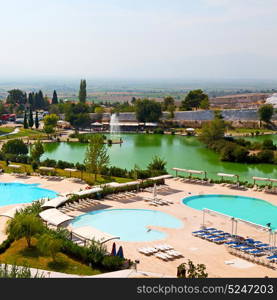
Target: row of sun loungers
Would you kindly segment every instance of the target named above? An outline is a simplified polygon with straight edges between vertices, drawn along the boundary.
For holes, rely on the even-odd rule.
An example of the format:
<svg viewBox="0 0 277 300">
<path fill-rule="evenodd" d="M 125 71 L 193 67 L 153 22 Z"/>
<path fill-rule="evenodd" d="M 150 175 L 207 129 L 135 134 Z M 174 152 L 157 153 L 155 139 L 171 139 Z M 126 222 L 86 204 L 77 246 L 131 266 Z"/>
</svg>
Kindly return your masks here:
<svg viewBox="0 0 277 300">
<path fill-rule="evenodd" d="M 122 200 L 127 199 L 133 197 L 135 197 L 137 194 L 134 192 L 122 192 L 124 193 L 119 193 L 107 195 L 105 198 L 105 199 L 110 200 Z"/>
<path fill-rule="evenodd" d="M 171 201 L 166 200 L 158 198 L 144 197 L 144 201 L 148 202 L 149 204 L 154 206 L 167 205 L 173 204 L 173 202 Z"/>
<path fill-rule="evenodd" d="M 174 250 L 172 246 L 164 244 L 165 245 L 156 245 L 152 247 L 139 248 L 138 251 L 143 254 L 146 255 L 153 255 L 156 257 L 165 261 L 172 260 L 178 258 L 183 257 L 182 253 L 178 252 L 179 251 Z"/>
<path fill-rule="evenodd" d="M 200 238 L 213 242 L 217 244 L 222 244 L 228 241 L 228 240 L 231 236 L 231 234 L 223 231 L 222 230 L 218 230 L 214 228 L 208 228 L 206 229 L 200 230 L 192 232 L 192 236 L 193 235 Z"/>
<path fill-rule="evenodd" d="M 78 201 L 71 203 L 67 203 L 59 209 L 62 212 L 67 213 L 75 210 L 79 210 L 87 208 L 91 208 L 91 207 L 96 205 L 100 203 L 96 200 L 87 198 L 88 199 L 82 199 Z"/>
<path fill-rule="evenodd" d="M 208 185 L 210 184 L 210 180 L 203 180 L 199 179 L 187 178 L 179 177 L 175 177 L 174 180 L 176 181 L 180 181 L 185 183 L 200 184 L 204 185 Z"/>
<path fill-rule="evenodd" d="M 164 184 L 165 185 L 157 185 L 156 188 L 157 191 L 167 191 L 171 188 L 170 187 Z M 143 192 L 148 192 L 152 193 L 154 189 L 154 187 L 147 187 L 149 188 L 145 188 L 144 187 Z"/>
<path fill-rule="evenodd" d="M 277 247 L 270 246 L 269 244 L 249 238 L 245 239 L 237 239 L 236 236 L 232 236 L 231 234 L 215 228 L 207 228 L 192 232 L 193 235 L 201 238 L 206 240 L 214 242 L 218 244 L 224 244 L 227 248 L 230 253 L 241 257 L 251 261 L 252 262 L 261 264 L 270 267 L 274 267 L 274 264 L 277 263 Z M 265 258 L 260 258 L 266 255 L 270 255 Z"/>
<path fill-rule="evenodd" d="M 276 194 L 277 194 L 277 187 L 269 188 L 266 187 L 264 190 L 265 193 Z"/>
<path fill-rule="evenodd" d="M 259 253 L 259 250 L 254 251 L 251 253 L 249 253 L 245 251 L 241 251 L 237 249 L 229 247 L 228 250 L 229 253 L 254 263 L 267 267 L 274 269 L 276 269 L 277 257 L 276 255 L 266 256 L 268 257 L 261 257 L 265 255 L 265 253 L 261 254 L 263 255 L 255 254 L 255 252 Z"/>
</svg>

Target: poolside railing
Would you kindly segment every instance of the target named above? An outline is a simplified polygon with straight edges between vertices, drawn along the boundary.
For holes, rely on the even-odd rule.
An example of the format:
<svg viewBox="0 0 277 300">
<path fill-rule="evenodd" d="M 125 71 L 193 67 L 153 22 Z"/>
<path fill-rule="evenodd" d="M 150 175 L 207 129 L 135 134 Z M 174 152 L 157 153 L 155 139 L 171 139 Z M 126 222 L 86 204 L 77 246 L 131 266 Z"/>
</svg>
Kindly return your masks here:
<svg viewBox="0 0 277 300">
<path fill-rule="evenodd" d="M 242 222 L 247 224 L 251 226 L 256 228 L 257 229 L 261 229 L 265 231 L 269 231 L 269 227 L 264 226 L 250 221 L 245 220 L 238 218 L 225 214 L 209 209 L 205 208 L 201 210 L 203 211 L 203 213 L 207 212 L 209 213 L 213 213 L 217 215 L 220 215 L 226 217 L 231 219 L 229 220 L 233 220 Z"/>
</svg>

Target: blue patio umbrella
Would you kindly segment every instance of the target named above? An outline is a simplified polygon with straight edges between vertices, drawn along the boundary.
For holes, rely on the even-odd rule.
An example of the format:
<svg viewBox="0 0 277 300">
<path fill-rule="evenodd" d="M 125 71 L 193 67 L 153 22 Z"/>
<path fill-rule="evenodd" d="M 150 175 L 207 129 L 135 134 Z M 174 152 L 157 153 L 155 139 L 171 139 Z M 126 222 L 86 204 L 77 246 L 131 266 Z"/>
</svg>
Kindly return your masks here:
<svg viewBox="0 0 277 300">
<path fill-rule="evenodd" d="M 121 245 L 116 255 L 123 259 L 124 259 L 123 250 L 122 246 Z"/>
<path fill-rule="evenodd" d="M 116 252 L 116 245 L 114 241 L 112 248 L 111 254 L 112 256 L 116 256 L 117 255 Z"/>
</svg>

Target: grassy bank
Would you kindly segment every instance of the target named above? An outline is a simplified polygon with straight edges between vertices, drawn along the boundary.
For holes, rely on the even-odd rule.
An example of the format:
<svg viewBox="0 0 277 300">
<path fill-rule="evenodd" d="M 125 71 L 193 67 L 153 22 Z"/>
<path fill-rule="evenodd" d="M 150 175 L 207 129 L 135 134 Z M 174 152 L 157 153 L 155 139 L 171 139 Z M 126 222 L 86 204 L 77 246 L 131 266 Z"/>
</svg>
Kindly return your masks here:
<svg viewBox="0 0 277 300">
<path fill-rule="evenodd" d="M 86 172 L 76 171 L 78 172 L 73 172 L 71 173 L 71 177 L 81 178 L 89 184 L 93 185 L 100 184 L 104 184 L 112 181 L 114 182 L 123 183 L 128 182 L 133 180 L 133 179 L 118 177 L 110 176 L 97 175 L 97 179 L 98 180 L 94 181 L 94 174 Z M 6 162 L 4 161 L 0 161 L 0 168 L 4 170 L 5 173 L 11 173 L 15 172 L 20 173 L 27 172 L 25 173 L 30 174 L 37 171 L 34 171 L 31 165 L 19 163 L 11 163 L 14 165 L 18 165 L 22 167 L 19 170 L 7 167 Z M 55 173 L 57 176 L 66 177 L 70 177 L 70 172 L 68 172 L 62 169 L 55 169 Z"/>
<path fill-rule="evenodd" d="M 40 253 L 36 246 L 37 241 L 34 237 L 32 240 L 32 247 L 27 249 L 27 244 L 25 239 L 21 239 L 12 243 L 12 244 L 4 253 L 0 255 L 0 263 L 14 264 L 23 266 L 24 265 L 32 268 L 52 271 L 66 273 L 70 274 L 85 275 L 95 275 L 103 273 L 99 269 L 94 269 L 82 263 L 77 260 L 72 258 L 67 255 L 60 252 L 56 255 L 58 256 L 55 263 L 50 256 L 46 256 Z"/>
<path fill-rule="evenodd" d="M 8 136 L 5 136 L 1 137 L 0 135 L 0 140 L 6 140 L 18 138 L 25 138 L 23 137 L 30 138 L 44 138 L 48 136 L 43 132 L 39 130 L 33 129 L 28 129 L 20 128 L 19 132 Z M 11 131 L 3 132 L 5 133 L 9 133 L 13 131 L 14 129 L 13 127 L 12 130 L 10 130 L 11 128 L 6 128 L 2 127 L 0 130 L 0 134 L 2 130 L 10 129 L 9 130 Z"/>
</svg>

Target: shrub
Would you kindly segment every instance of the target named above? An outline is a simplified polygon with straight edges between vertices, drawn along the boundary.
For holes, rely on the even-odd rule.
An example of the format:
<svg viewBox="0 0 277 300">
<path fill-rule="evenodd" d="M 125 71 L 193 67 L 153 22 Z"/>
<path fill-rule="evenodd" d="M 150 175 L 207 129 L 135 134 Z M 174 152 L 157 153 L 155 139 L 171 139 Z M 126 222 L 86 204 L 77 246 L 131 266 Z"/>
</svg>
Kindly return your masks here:
<svg viewBox="0 0 277 300">
<path fill-rule="evenodd" d="M 155 128 L 153 131 L 154 134 L 164 134 L 164 130 L 161 128 Z"/>
<path fill-rule="evenodd" d="M 43 166 L 56 168 L 56 164 L 57 164 L 56 160 L 48 159 L 47 157 L 47 159 L 41 162 L 42 167 Z"/>
<path fill-rule="evenodd" d="M 275 158 L 274 151 L 270 150 L 264 150 L 260 152 L 259 152 L 257 156 L 257 157 L 261 163 L 273 163 L 275 162 Z"/>
<path fill-rule="evenodd" d="M 117 256 L 105 256 L 103 259 L 102 264 L 105 269 L 110 271 L 114 271 L 118 270 L 122 267 L 124 263 L 124 259 L 121 258 Z"/>
<path fill-rule="evenodd" d="M 32 275 L 30 268 L 26 266 L 19 266 L 15 265 L 9 266 L 6 264 L 4 265 L 0 265 L 0 278 L 44 278 L 44 275 L 37 272 L 36 274 Z"/>
<path fill-rule="evenodd" d="M 234 150 L 234 151 L 233 155 L 234 153 L 235 162 L 247 162 L 249 152 L 248 151 L 245 147 L 237 146 Z"/>
<path fill-rule="evenodd" d="M 73 168 L 75 166 L 74 163 L 72 163 L 65 161 L 59 160 L 56 164 L 56 168 L 62 169 L 69 168 Z"/>
<path fill-rule="evenodd" d="M 12 244 L 14 240 L 13 238 L 9 236 L 5 241 L 4 240 L 0 246 L 0 254 L 4 253 L 11 245 Z"/>
</svg>

